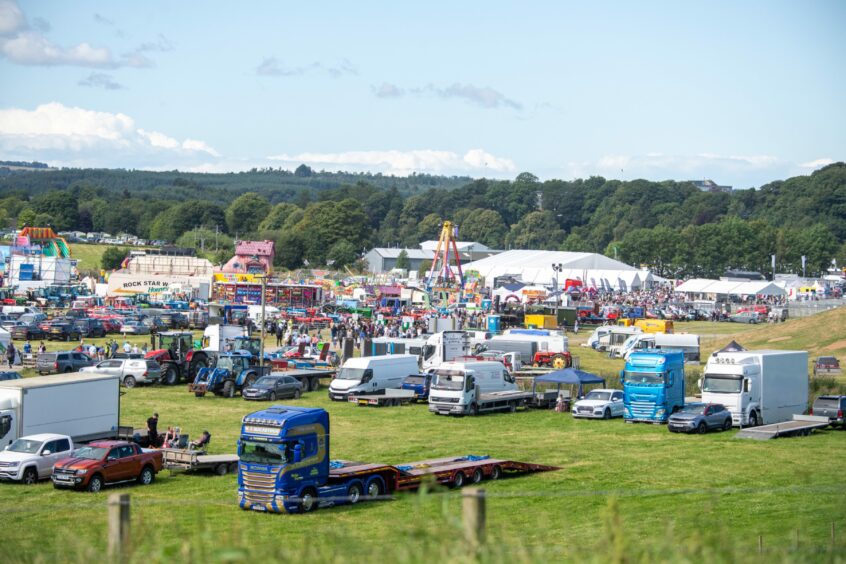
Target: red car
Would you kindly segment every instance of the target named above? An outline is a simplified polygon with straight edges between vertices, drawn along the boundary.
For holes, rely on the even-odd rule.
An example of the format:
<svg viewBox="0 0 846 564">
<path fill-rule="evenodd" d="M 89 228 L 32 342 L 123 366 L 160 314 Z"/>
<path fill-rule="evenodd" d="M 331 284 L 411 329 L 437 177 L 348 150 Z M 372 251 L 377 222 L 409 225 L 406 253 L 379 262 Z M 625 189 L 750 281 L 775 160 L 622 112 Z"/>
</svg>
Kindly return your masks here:
<svg viewBox="0 0 846 564">
<path fill-rule="evenodd" d="M 59 460 L 53 467 L 51 479 L 55 488 L 71 488 L 95 493 L 100 491 L 104 485 L 122 482 L 136 481 L 143 485 L 151 484 L 162 467 L 163 457 L 161 451 L 144 451 L 137 444 L 125 441 L 97 441 L 82 447 L 74 452 L 72 457 Z"/>
</svg>

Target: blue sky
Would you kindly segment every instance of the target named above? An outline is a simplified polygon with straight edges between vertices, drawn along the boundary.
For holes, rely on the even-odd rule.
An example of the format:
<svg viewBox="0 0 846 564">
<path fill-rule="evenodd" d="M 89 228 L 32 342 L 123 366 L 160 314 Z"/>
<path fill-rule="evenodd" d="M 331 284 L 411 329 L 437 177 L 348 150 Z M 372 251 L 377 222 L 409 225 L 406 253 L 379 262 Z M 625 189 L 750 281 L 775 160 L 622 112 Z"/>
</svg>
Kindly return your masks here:
<svg viewBox="0 0 846 564">
<path fill-rule="evenodd" d="M 297 2 L 88 2 L 0 0 L 0 159 L 37 159 L 54 165 L 222 171 L 271 166 L 292 169 L 303 161 L 318 169 L 397 173 L 423 172 L 509 178 L 527 170 L 545 179 L 602 175 L 608 178 L 709 179 L 743 188 L 810 171 L 830 162 L 846 159 L 846 33 L 846 2 L 490 2 Z"/>
</svg>

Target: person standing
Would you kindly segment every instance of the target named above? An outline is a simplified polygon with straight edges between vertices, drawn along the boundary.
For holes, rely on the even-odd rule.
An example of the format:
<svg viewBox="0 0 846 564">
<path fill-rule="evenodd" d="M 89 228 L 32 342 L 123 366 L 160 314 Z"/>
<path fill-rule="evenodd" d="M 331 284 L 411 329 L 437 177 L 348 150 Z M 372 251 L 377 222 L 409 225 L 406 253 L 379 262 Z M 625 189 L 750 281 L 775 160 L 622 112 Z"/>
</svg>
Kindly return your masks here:
<svg viewBox="0 0 846 564">
<path fill-rule="evenodd" d="M 6 357 L 8 364 L 11 369 L 15 361 L 16 355 L 16 350 L 13 342 L 10 341 L 8 346 L 6 350 Z"/>
<path fill-rule="evenodd" d="M 153 416 L 147 419 L 148 446 L 153 447 L 157 446 L 158 438 L 157 427 L 159 415 L 156 411 Z"/>
</svg>

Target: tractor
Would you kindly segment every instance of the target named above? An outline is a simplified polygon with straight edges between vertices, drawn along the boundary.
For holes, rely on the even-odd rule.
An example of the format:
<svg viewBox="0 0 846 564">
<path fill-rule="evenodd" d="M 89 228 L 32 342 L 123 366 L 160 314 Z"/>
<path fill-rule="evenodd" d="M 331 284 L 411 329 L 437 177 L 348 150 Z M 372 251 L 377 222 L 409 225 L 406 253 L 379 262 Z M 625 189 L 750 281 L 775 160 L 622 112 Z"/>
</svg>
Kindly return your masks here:
<svg viewBox="0 0 846 564">
<path fill-rule="evenodd" d="M 202 397 L 209 391 L 218 396 L 227 397 L 233 397 L 236 393 L 250 386 L 259 378 L 270 373 L 270 366 L 263 367 L 253 364 L 254 357 L 245 351 L 219 353 L 215 367 L 202 367 L 193 382 L 188 386 L 188 390 L 194 393 L 196 397 Z"/>
<path fill-rule="evenodd" d="M 157 361 L 162 366 L 162 383 L 173 386 L 183 379 L 193 383 L 200 369 L 208 367 L 210 363 L 209 353 L 201 350 L 194 350 L 193 343 L 193 336 L 191 332 L 183 332 L 170 331 L 157 333 L 151 336 L 153 350 L 147 353 L 146 358 Z"/>
</svg>

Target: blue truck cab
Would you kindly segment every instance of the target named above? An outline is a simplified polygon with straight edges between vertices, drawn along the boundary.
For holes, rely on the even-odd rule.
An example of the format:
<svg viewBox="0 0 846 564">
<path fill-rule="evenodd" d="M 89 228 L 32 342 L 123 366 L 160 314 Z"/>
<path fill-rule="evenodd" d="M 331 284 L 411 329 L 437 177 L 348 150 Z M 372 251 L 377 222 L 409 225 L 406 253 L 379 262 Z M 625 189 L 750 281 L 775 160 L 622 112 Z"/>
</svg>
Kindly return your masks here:
<svg viewBox="0 0 846 564">
<path fill-rule="evenodd" d="M 684 372 L 684 356 L 681 351 L 648 349 L 631 353 L 621 377 L 624 389 L 624 420 L 628 422 L 639 421 L 657 423 L 666 423 L 670 415 L 684 406 L 685 381 Z"/>
<path fill-rule="evenodd" d="M 306 408 L 276 405 L 243 417 L 238 450 L 240 460 L 238 482 L 240 508 L 277 513 L 295 513 L 308 511 L 315 507 L 319 496 L 345 495 L 346 490 L 339 486 L 336 493 L 326 486 L 329 479 L 330 464 L 329 455 L 329 414 L 321 408 Z"/>
</svg>

